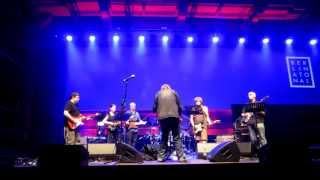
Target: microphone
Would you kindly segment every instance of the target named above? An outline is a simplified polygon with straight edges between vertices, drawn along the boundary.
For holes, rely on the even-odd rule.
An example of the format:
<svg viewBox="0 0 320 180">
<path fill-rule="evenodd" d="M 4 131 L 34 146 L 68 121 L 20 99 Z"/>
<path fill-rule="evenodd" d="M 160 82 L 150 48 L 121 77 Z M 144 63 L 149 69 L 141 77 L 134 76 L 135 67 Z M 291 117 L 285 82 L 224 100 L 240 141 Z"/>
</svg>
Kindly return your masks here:
<svg viewBox="0 0 320 180">
<path fill-rule="evenodd" d="M 135 74 L 133 74 L 131 75 L 121 81 L 125 82 L 128 81 L 130 79 L 135 78 Z"/>
</svg>

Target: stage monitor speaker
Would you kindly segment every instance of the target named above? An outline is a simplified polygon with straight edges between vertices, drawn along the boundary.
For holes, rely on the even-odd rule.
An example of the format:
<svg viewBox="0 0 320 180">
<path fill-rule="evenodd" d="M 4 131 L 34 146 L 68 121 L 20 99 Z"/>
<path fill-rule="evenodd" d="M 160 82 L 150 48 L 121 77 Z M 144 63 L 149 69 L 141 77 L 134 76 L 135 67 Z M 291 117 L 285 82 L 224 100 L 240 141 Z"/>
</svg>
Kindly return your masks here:
<svg viewBox="0 0 320 180">
<path fill-rule="evenodd" d="M 240 155 L 244 156 L 248 156 L 252 155 L 252 147 L 251 142 L 238 142 L 237 145 L 239 149 L 240 153 Z"/>
<path fill-rule="evenodd" d="M 141 153 L 132 146 L 124 143 L 120 143 L 116 144 L 116 154 L 120 156 L 120 162 L 131 163 L 142 163 L 144 161 L 144 157 L 143 157 L 142 153 Z"/>
<path fill-rule="evenodd" d="M 218 143 L 197 143 L 197 153 L 199 154 L 204 153 L 208 153 L 217 146 L 220 144 Z"/>
<path fill-rule="evenodd" d="M 114 144 L 109 144 L 103 143 L 105 144 L 89 144 L 87 145 L 89 154 L 90 156 L 93 155 L 115 155 L 116 153 L 116 145 Z"/>
<path fill-rule="evenodd" d="M 65 168 L 78 168 L 88 166 L 88 151 L 81 145 L 64 145 L 57 144 L 53 145 L 47 145 L 43 146 L 40 152 L 38 163 L 39 168 L 40 167 Z"/>
<path fill-rule="evenodd" d="M 144 160 L 150 161 L 155 160 L 157 160 L 158 153 L 160 149 L 160 145 L 158 144 L 148 144 L 143 147 L 144 156 Z"/>
<path fill-rule="evenodd" d="M 227 141 L 229 142 L 224 142 L 220 144 L 213 149 L 208 153 L 208 160 L 211 162 L 239 162 L 240 160 L 240 152 L 238 147 L 235 141 Z"/>
</svg>

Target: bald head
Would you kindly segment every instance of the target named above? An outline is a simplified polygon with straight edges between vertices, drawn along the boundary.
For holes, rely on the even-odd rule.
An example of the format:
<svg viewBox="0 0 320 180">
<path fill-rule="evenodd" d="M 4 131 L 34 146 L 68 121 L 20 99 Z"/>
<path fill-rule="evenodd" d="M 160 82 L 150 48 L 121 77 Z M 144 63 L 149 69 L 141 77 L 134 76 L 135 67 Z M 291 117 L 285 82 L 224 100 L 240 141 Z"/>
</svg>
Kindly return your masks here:
<svg viewBox="0 0 320 180">
<path fill-rule="evenodd" d="M 136 103 L 135 102 L 131 102 L 129 105 L 130 107 L 130 111 L 135 111 L 136 109 Z"/>
<path fill-rule="evenodd" d="M 248 97 L 251 102 L 255 102 L 256 100 L 256 93 L 254 91 L 250 91 L 249 93 L 248 91 Z"/>
</svg>

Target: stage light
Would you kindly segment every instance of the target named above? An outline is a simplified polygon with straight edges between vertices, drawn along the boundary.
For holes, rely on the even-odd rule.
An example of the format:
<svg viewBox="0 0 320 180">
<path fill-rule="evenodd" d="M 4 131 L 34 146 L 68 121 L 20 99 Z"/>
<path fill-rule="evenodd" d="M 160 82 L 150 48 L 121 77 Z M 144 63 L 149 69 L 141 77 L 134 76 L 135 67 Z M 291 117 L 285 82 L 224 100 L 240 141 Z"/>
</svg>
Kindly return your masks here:
<svg viewBox="0 0 320 180">
<path fill-rule="evenodd" d="M 118 42 L 120 39 L 119 35 L 113 35 L 113 42 Z"/>
<path fill-rule="evenodd" d="M 67 41 L 70 42 L 74 39 L 73 38 L 71 35 L 67 35 L 66 38 Z"/>
<path fill-rule="evenodd" d="M 214 43 L 218 43 L 219 41 L 219 37 L 218 36 L 214 36 L 213 38 L 212 36 L 212 42 Z"/>
<path fill-rule="evenodd" d="M 240 43 L 238 44 L 244 44 L 246 40 L 244 37 L 240 37 L 238 42 Z"/>
<path fill-rule="evenodd" d="M 270 41 L 270 39 L 268 38 L 264 38 L 262 41 L 263 44 L 268 44 Z"/>
<path fill-rule="evenodd" d="M 293 39 L 291 38 L 287 38 L 289 39 L 286 39 L 285 43 L 288 45 L 291 45 L 293 43 Z"/>
<path fill-rule="evenodd" d="M 89 41 L 92 42 L 94 42 L 96 40 L 96 36 L 92 35 L 89 36 Z"/>
<path fill-rule="evenodd" d="M 170 38 L 166 35 L 162 36 L 162 41 L 163 43 L 167 43 L 169 39 Z"/>
<path fill-rule="evenodd" d="M 309 44 L 313 46 L 317 44 L 318 40 L 316 39 L 311 39 L 309 42 Z"/>
<path fill-rule="evenodd" d="M 145 41 L 145 37 L 142 35 L 140 35 L 138 39 L 139 39 L 139 42 L 144 42 Z"/>
<path fill-rule="evenodd" d="M 188 38 L 187 36 L 187 41 L 188 43 L 192 43 L 194 40 L 195 39 L 191 36 L 189 36 Z"/>
</svg>

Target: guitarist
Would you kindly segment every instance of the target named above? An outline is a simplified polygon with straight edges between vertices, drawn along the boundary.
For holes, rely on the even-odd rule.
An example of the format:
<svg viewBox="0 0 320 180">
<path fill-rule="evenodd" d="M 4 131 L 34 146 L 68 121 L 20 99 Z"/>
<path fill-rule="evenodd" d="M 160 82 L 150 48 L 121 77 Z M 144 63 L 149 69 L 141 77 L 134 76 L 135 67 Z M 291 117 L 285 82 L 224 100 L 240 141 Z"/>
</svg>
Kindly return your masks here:
<svg viewBox="0 0 320 180">
<path fill-rule="evenodd" d="M 79 143 L 79 132 L 77 129 L 73 129 L 68 126 L 68 121 L 71 121 L 76 124 L 81 123 L 81 119 L 77 118 L 78 117 L 81 115 L 78 106 L 77 106 L 80 100 L 80 94 L 77 92 L 72 92 L 72 93 L 68 102 L 65 104 L 64 109 L 64 136 L 65 144 L 68 145 L 74 145 L 78 143 Z"/>
<path fill-rule="evenodd" d="M 250 140 L 253 145 L 258 149 L 259 149 L 267 144 L 267 140 L 265 134 L 265 124 L 264 126 L 265 110 L 263 109 L 259 109 L 255 110 L 255 106 L 258 106 L 255 104 L 259 103 L 256 99 L 256 93 L 252 91 L 251 90 L 248 94 L 249 103 L 245 106 L 243 107 L 241 116 L 247 124 L 250 136 Z"/>
<path fill-rule="evenodd" d="M 194 100 L 195 104 L 192 108 L 192 112 L 190 116 L 190 122 L 192 126 L 194 131 L 194 135 L 197 142 L 197 143 L 202 142 L 202 143 L 206 143 L 208 139 L 207 127 L 212 124 L 212 122 L 209 116 L 208 109 L 208 107 L 203 104 L 203 99 L 200 97 L 195 97 Z"/>
<path fill-rule="evenodd" d="M 108 126 L 107 128 L 108 130 L 108 135 L 107 142 L 110 143 L 115 143 L 120 142 L 120 135 L 121 131 L 120 124 L 121 126 L 120 121 L 116 121 L 117 114 L 116 113 L 116 106 L 115 104 L 111 104 L 109 107 L 109 111 L 106 115 L 104 119 L 103 118 L 102 123 Z"/>
<path fill-rule="evenodd" d="M 139 114 L 136 110 L 136 103 L 132 102 L 130 104 L 130 108 L 126 113 L 128 119 L 126 122 L 127 127 L 128 125 L 127 138 L 127 143 L 132 146 L 135 147 L 137 139 L 138 133 L 138 126 L 141 125 L 145 125 L 146 123 L 146 122 L 141 120 L 141 118 Z"/>
</svg>

